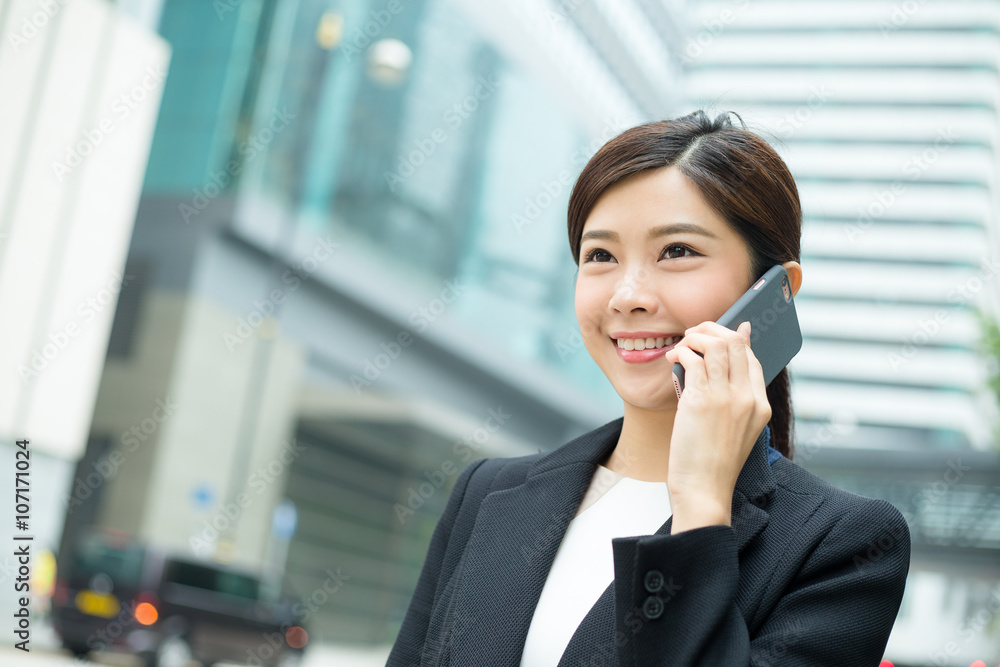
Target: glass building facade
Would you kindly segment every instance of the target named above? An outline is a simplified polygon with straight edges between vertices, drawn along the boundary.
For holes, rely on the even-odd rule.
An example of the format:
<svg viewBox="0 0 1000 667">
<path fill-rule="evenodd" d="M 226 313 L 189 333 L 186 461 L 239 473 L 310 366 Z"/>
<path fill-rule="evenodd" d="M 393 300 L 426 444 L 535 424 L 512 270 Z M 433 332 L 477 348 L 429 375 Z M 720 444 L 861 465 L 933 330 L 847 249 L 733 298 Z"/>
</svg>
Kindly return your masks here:
<svg viewBox="0 0 1000 667">
<path fill-rule="evenodd" d="M 793 170 L 803 199 L 803 288 L 796 301 L 805 345 L 790 367 L 797 420 L 797 461 L 846 489 L 886 498 L 905 511 L 919 556 L 887 656 L 919 661 L 946 620 L 984 604 L 975 592 L 996 577 L 998 483 L 973 306 L 997 305 L 996 272 L 982 274 L 974 295 L 954 301 L 950 293 L 971 281 L 998 245 L 996 1 L 929 2 L 912 16 L 863 0 L 86 0 L 159 32 L 154 48 L 169 64 L 98 391 L 95 337 L 89 386 L 97 394 L 89 436 L 68 437 L 53 453 L 72 488 L 117 451 L 124 463 L 67 520 L 67 535 L 86 519 L 193 555 L 285 572 L 295 593 L 313 610 L 308 629 L 316 645 L 386 648 L 394 640 L 454 477 L 471 459 L 521 455 L 552 448 L 621 414 L 621 401 L 582 345 L 573 308 L 576 266 L 570 256 L 565 215 L 574 180 L 594 151 L 618 132 L 647 120 L 733 108 L 771 140 Z M 947 458 L 960 454 L 976 468 L 947 491 L 935 491 Z M 952 126 L 959 136 L 912 180 L 913 164 Z M 60 52 L 70 65 L 100 34 L 78 28 Z M 118 163 L 137 188 L 149 136 L 134 142 L 134 163 Z M 293 537 L 274 529 L 274 509 L 296 507 Z M 904 182 L 908 193 L 869 221 L 881 194 Z M 30 1 L 0 0 L 0 26 Z M 254 502 L 227 522 L 225 510 L 242 491 Z M 16 183 L 16 158 L 0 158 L 0 181 Z M 950 320 L 931 336 L 921 326 L 943 308 Z M 337 594 L 317 597 L 332 574 L 343 573 Z M 176 407 L 167 420 L 151 422 L 157 403 Z M 76 407 L 79 434 L 86 431 L 87 406 Z M 0 74 L 19 71 L 1 52 Z M 986 633 L 965 648 L 977 651 L 992 639 Z M 139 447 L 122 438 L 140 427 Z M 298 443 L 291 461 L 282 458 L 288 442 Z M 0 279 L 0 297 L 18 291 Z"/>
<path fill-rule="evenodd" d="M 177 49 L 146 180 L 146 192 L 192 191 L 188 220 L 197 221 L 196 201 L 207 184 L 230 181 L 238 201 L 233 224 L 278 245 L 290 227 L 301 233 L 351 238 L 383 256 L 400 281 L 442 282 L 451 278 L 469 291 L 450 311 L 485 339 L 530 363 L 540 362 L 606 400 L 611 390 L 587 355 L 566 354 L 575 324 L 572 294 L 575 268 L 567 245 L 565 210 L 573 180 L 596 147 L 625 127 L 610 118 L 602 136 L 595 137 L 544 81 L 503 54 L 456 3 L 445 0 L 417 0 L 395 3 L 292 0 L 280 3 L 246 2 L 219 15 L 218 3 L 167 2 L 160 29 Z M 519 322 L 513 332 L 505 324 Z"/>
</svg>

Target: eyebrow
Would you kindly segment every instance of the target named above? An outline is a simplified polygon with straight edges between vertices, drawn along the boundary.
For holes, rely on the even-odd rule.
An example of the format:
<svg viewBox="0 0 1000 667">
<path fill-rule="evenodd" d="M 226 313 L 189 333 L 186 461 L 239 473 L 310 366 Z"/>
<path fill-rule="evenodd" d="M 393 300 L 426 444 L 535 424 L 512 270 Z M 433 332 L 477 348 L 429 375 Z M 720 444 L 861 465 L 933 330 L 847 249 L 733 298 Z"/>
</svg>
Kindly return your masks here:
<svg viewBox="0 0 1000 667">
<path fill-rule="evenodd" d="M 647 233 L 646 237 L 646 241 L 650 241 L 660 237 L 672 234 L 685 233 L 693 233 L 716 239 L 719 237 L 707 229 L 698 225 L 690 223 L 672 223 L 674 224 L 663 225 L 650 228 Z M 620 242 L 620 237 L 617 232 L 605 230 L 590 230 L 582 235 L 581 242 L 591 239 L 607 240 L 616 242 Z"/>
</svg>

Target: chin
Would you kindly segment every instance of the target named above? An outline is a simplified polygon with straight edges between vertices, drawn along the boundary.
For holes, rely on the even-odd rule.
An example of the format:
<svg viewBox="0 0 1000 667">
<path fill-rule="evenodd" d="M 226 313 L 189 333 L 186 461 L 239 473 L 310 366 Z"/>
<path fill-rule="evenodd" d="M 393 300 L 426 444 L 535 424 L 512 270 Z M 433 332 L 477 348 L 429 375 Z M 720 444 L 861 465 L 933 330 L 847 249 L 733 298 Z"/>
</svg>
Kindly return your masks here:
<svg viewBox="0 0 1000 667">
<path fill-rule="evenodd" d="M 672 382 L 662 387 L 650 389 L 644 389 L 640 387 L 615 387 L 618 394 L 624 402 L 637 408 L 649 410 L 655 410 L 677 406 L 677 398 Z"/>
</svg>

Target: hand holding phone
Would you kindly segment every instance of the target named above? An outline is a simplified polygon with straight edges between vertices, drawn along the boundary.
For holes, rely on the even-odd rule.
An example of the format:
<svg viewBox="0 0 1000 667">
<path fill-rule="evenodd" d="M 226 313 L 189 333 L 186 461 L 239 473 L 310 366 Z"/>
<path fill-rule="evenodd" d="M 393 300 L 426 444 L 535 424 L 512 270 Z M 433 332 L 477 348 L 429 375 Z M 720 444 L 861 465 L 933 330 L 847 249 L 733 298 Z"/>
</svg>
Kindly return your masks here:
<svg viewBox="0 0 1000 667">
<path fill-rule="evenodd" d="M 765 272 L 716 322 L 735 331 L 744 320 L 751 323 L 750 345 L 754 355 L 762 366 L 765 385 L 769 384 L 801 349 L 802 337 L 794 306 L 790 282 L 783 266 L 775 265 Z M 675 389 L 679 399 L 683 391 L 685 372 L 681 363 L 674 363 L 673 372 Z"/>
</svg>

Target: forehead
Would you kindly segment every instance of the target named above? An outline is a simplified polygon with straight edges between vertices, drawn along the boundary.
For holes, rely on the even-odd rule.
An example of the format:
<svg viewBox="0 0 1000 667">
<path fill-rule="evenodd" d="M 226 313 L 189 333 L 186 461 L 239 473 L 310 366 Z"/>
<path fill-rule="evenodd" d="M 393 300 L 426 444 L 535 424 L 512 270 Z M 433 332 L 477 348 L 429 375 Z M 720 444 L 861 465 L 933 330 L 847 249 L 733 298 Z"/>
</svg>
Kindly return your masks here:
<svg viewBox="0 0 1000 667">
<path fill-rule="evenodd" d="M 599 198 L 586 221 L 583 230 L 602 229 L 621 231 L 623 235 L 629 236 L 631 232 L 640 232 L 650 226 L 665 223 L 694 223 L 707 229 L 721 239 L 732 239 L 737 236 L 725 220 L 709 205 L 693 182 L 674 166 L 637 173 L 610 187 Z"/>
</svg>

